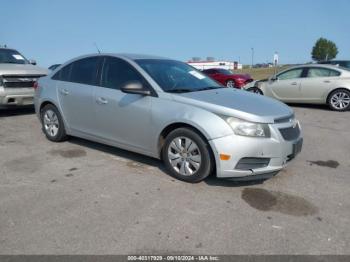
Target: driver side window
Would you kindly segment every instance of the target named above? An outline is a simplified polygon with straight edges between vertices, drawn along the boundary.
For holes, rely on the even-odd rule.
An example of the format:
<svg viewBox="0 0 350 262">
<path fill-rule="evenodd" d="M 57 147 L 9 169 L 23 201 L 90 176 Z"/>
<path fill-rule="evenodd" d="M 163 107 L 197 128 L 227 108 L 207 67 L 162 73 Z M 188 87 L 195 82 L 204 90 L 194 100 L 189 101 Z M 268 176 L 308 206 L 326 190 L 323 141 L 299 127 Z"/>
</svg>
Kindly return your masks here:
<svg viewBox="0 0 350 262">
<path fill-rule="evenodd" d="M 279 80 L 287 80 L 291 79 L 300 78 L 302 75 L 303 69 L 301 68 L 297 68 L 299 69 L 293 69 L 282 73 L 278 75 L 277 76 Z"/>
<path fill-rule="evenodd" d="M 102 75 L 102 81 L 101 85 L 104 87 L 119 90 L 123 86 L 129 82 L 137 81 L 141 83 L 145 86 L 145 82 L 142 76 L 129 64 L 127 62 L 117 58 L 110 57 L 106 57 L 103 68 Z"/>
</svg>

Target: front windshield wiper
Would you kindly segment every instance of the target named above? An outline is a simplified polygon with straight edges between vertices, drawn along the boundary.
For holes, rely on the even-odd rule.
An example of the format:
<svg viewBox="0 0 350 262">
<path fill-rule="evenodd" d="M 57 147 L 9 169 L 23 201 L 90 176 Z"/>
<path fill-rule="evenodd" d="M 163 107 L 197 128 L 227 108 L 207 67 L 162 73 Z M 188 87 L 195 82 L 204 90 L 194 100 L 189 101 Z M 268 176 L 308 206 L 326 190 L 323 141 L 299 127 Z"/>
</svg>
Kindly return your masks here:
<svg viewBox="0 0 350 262">
<path fill-rule="evenodd" d="M 225 87 L 215 86 L 211 86 L 213 87 L 206 87 L 194 90 L 197 91 L 203 91 L 207 90 L 220 89 Z"/>
<path fill-rule="evenodd" d="M 22 64 L 24 63 L 20 63 L 13 61 L 4 61 L 0 62 L 0 63 L 4 63 L 15 64 Z"/>
<path fill-rule="evenodd" d="M 192 92 L 196 90 L 188 89 L 171 89 L 173 90 L 168 90 L 165 92 L 174 93 L 181 93 Z"/>
</svg>

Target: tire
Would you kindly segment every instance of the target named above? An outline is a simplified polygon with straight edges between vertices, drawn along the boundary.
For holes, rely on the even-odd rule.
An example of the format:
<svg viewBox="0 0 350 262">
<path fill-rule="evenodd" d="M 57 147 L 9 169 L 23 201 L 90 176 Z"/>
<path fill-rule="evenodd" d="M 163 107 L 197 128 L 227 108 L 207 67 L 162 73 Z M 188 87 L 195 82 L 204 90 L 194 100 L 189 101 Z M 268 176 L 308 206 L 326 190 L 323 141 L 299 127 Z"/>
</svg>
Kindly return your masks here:
<svg viewBox="0 0 350 262">
<path fill-rule="evenodd" d="M 61 114 L 55 106 L 51 104 L 47 104 L 41 111 L 41 117 L 42 129 L 47 138 L 51 141 L 56 142 L 60 142 L 64 141 L 68 138 L 67 137 L 64 125 Z"/>
<path fill-rule="evenodd" d="M 231 88 L 235 88 L 236 84 L 235 86 L 235 81 L 231 79 L 229 80 L 227 80 L 226 83 L 226 87 Z"/>
<path fill-rule="evenodd" d="M 328 95 L 327 103 L 331 110 L 337 111 L 341 112 L 346 111 L 350 109 L 350 91 L 345 89 L 337 89 L 330 93 L 329 97 Z"/>
<path fill-rule="evenodd" d="M 247 91 L 251 92 L 256 94 L 263 95 L 263 92 L 257 87 L 250 87 L 252 88 L 248 88 Z"/>
<path fill-rule="evenodd" d="M 206 140 L 194 130 L 189 128 L 178 128 L 170 133 L 166 138 L 162 152 L 162 156 L 165 166 L 172 176 L 180 180 L 192 183 L 200 182 L 210 175 L 212 173 L 214 166 L 214 158 L 212 155 L 210 147 Z"/>
</svg>

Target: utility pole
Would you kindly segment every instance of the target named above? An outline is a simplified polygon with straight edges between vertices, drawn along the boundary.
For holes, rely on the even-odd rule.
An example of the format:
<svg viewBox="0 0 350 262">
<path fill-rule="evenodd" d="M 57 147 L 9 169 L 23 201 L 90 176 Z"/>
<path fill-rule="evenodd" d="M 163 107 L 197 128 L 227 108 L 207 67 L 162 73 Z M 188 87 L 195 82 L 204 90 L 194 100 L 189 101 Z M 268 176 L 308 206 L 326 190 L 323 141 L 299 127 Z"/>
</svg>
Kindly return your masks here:
<svg viewBox="0 0 350 262">
<path fill-rule="evenodd" d="M 274 72 L 275 70 L 275 76 L 277 73 L 277 67 L 279 59 L 279 56 L 277 51 L 276 50 L 273 58 L 274 70 L 275 68 Z"/>
<path fill-rule="evenodd" d="M 254 62 L 254 49 L 252 46 L 251 51 L 252 52 L 251 55 L 252 57 L 251 68 L 253 68 Z"/>
</svg>

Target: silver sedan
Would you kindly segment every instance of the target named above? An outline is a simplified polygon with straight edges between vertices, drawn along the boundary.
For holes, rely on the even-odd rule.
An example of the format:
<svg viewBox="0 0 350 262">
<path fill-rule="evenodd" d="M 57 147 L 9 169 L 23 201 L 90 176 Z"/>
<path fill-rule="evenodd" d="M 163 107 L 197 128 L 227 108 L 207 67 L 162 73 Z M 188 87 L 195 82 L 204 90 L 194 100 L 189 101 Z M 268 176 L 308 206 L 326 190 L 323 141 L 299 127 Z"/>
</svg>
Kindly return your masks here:
<svg viewBox="0 0 350 262">
<path fill-rule="evenodd" d="M 63 141 L 69 136 L 76 136 L 143 154 L 163 160 L 170 174 L 179 179 L 190 182 L 199 182 L 213 172 L 220 178 L 263 179 L 273 176 L 300 152 L 302 144 L 302 138 L 300 126 L 291 109 L 281 102 L 239 90 L 225 88 L 199 71 L 182 62 L 153 56 L 137 55 L 96 54 L 77 58 L 67 62 L 54 71 L 50 75 L 39 80 L 36 91 L 35 106 L 37 114 L 42 124 L 44 133 L 49 140 L 56 142 Z"/>
<path fill-rule="evenodd" d="M 346 111 L 350 109 L 350 72 L 348 69 L 330 65 L 310 64 L 289 68 L 275 75 L 264 81 L 257 81 L 254 87 L 247 87 L 246 89 L 253 92 L 275 98 L 284 102 L 291 103 L 327 104 L 332 110 L 341 111 Z"/>
</svg>

